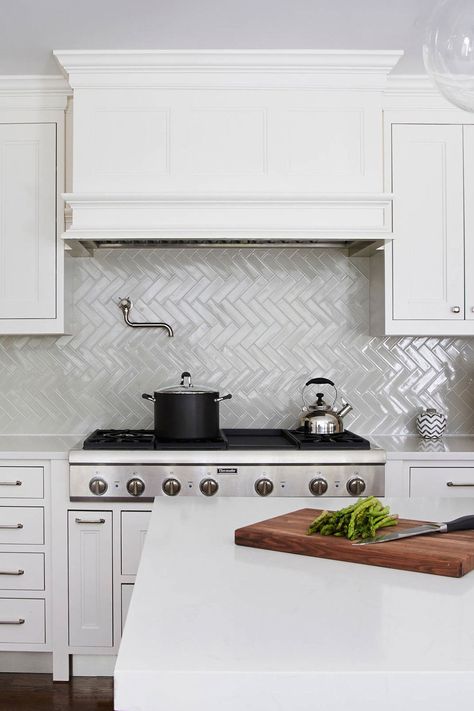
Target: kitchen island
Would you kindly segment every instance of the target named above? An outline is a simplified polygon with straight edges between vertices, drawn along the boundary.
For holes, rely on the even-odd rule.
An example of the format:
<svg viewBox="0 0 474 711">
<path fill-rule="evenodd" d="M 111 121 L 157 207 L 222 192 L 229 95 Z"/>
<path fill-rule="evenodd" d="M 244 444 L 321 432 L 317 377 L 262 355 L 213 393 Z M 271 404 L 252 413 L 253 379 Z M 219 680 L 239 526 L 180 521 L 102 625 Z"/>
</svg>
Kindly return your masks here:
<svg viewBox="0 0 474 711">
<path fill-rule="evenodd" d="M 443 711 L 474 696 L 474 572 L 458 579 L 367 566 L 235 546 L 233 536 L 235 528 L 295 510 L 318 505 L 314 499 L 200 498 L 156 498 L 115 671 L 115 711 L 273 711 L 279 709 L 341 711 L 409 709 Z M 388 501 L 394 511 L 407 518 L 446 520 L 474 511 L 471 500 L 394 500 Z M 325 508 L 338 509 L 345 503 L 340 499 L 324 499 Z"/>
</svg>

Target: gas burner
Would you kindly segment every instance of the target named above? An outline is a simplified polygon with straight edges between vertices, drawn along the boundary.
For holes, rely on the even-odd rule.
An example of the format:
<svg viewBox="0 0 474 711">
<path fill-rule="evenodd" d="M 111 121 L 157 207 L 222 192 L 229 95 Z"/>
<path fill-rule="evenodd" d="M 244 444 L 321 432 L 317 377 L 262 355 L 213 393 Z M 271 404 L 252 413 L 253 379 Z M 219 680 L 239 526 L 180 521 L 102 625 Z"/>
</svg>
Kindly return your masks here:
<svg viewBox="0 0 474 711">
<path fill-rule="evenodd" d="M 104 449 L 124 450 L 129 449 L 154 449 L 154 432 L 146 430 L 97 430 L 87 437 L 83 445 L 83 449 L 95 449 L 99 450 Z"/>
<path fill-rule="evenodd" d="M 228 442 L 225 434 L 221 431 L 220 436 L 212 440 L 181 440 L 157 439 L 153 431 L 147 430 L 96 430 L 86 438 L 83 444 L 83 449 L 88 450 L 92 449 L 99 450 L 188 450 L 212 450 L 227 449 Z"/>
<path fill-rule="evenodd" d="M 321 434 L 309 434 L 302 428 L 290 431 L 291 433 L 299 443 L 300 448 L 305 449 L 316 449 L 320 450 L 325 449 L 343 450 L 344 449 L 369 450 L 371 446 L 369 441 L 347 430 L 340 433 L 336 433 L 331 435 Z"/>
</svg>

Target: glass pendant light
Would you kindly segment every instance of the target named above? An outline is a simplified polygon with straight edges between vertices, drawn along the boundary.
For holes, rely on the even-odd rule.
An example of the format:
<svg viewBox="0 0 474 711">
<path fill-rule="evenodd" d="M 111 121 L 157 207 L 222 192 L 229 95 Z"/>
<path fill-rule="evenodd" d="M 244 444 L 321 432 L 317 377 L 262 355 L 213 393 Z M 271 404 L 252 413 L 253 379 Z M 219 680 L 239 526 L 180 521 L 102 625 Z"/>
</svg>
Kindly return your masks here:
<svg viewBox="0 0 474 711">
<path fill-rule="evenodd" d="M 441 0 L 436 7 L 428 23 L 425 40 L 423 47 L 423 56 L 426 70 L 432 77 L 441 93 L 452 103 L 464 110 L 474 112 L 474 0 Z"/>
</svg>

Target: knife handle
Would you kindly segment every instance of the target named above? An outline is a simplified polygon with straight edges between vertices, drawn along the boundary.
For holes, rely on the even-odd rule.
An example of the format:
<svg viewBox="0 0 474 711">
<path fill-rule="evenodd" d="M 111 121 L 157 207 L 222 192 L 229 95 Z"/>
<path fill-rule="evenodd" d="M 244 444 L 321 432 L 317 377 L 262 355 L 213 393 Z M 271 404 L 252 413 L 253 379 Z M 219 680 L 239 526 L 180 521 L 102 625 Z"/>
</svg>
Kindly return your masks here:
<svg viewBox="0 0 474 711">
<path fill-rule="evenodd" d="M 449 532 L 474 529 L 474 515 L 466 515 L 448 522 L 445 522 L 446 528 L 446 532 Z"/>
</svg>

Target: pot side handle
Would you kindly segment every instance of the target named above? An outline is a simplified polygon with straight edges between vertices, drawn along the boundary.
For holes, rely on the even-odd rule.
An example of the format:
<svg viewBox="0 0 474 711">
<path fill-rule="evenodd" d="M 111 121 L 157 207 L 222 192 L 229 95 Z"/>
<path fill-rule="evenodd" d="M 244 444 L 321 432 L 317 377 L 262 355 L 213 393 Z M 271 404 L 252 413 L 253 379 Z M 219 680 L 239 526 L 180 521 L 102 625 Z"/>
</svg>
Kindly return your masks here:
<svg viewBox="0 0 474 711">
<path fill-rule="evenodd" d="M 142 396 L 142 398 L 150 401 L 154 403 L 156 402 L 155 398 L 151 395 L 146 393 L 143 393 Z"/>
<path fill-rule="evenodd" d="M 222 402 L 220 401 L 232 399 L 232 394 L 227 394 L 227 395 L 217 398 L 214 399 L 214 402 L 217 403 Z"/>
</svg>

